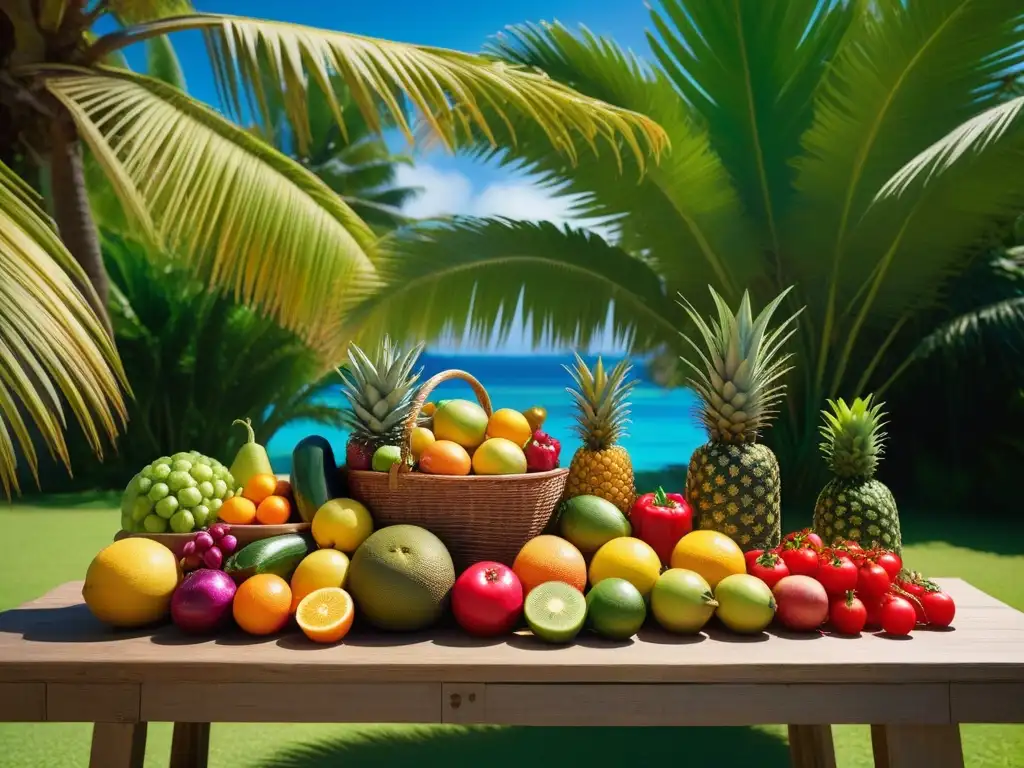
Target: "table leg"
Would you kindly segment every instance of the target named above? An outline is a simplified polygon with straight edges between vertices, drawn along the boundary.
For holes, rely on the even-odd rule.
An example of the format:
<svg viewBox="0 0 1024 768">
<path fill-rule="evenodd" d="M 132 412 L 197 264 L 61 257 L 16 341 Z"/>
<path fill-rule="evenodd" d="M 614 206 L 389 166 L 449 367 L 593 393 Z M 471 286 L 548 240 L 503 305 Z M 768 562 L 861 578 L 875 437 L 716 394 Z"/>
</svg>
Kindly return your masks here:
<svg viewBox="0 0 1024 768">
<path fill-rule="evenodd" d="M 138 723 L 94 723 L 89 766 L 93 768 L 143 768 L 144 762 L 147 731 L 147 722 Z"/>
<path fill-rule="evenodd" d="M 965 768 L 958 724 L 944 725 L 915 725 L 911 726 L 871 725 L 871 731 L 875 764 L 876 768 Z"/>
<path fill-rule="evenodd" d="M 210 727 L 210 723 L 178 722 L 174 724 L 171 749 L 170 768 L 207 768 L 208 762 Z"/>
<path fill-rule="evenodd" d="M 788 725 L 791 764 L 793 768 L 836 768 L 835 754 L 831 729 L 831 725 Z"/>
</svg>

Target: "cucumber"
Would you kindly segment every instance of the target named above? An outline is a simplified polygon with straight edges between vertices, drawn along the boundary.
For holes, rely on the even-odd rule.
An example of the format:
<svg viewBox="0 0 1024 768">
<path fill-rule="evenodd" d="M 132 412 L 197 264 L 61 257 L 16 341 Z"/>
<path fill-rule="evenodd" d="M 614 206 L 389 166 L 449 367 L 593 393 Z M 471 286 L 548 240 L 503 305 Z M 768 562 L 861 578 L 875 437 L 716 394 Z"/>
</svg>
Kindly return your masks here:
<svg viewBox="0 0 1024 768">
<path fill-rule="evenodd" d="M 223 566 L 223 570 L 231 576 L 238 585 L 250 577 L 259 574 L 271 573 L 288 580 L 302 559 L 317 548 L 311 535 L 291 533 L 267 538 L 252 542 L 230 556 Z"/>
<path fill-rule="evenodd" d="M 330 443 L 322 436 L 314 435 L 303 439 L 295 446 L 292 456 L 291 482 L 293 494 L 300 517 L 305 522 L 311 522 L 318 509 L 330 499 L 343 497 L 338 469 Z"/>
</svg>

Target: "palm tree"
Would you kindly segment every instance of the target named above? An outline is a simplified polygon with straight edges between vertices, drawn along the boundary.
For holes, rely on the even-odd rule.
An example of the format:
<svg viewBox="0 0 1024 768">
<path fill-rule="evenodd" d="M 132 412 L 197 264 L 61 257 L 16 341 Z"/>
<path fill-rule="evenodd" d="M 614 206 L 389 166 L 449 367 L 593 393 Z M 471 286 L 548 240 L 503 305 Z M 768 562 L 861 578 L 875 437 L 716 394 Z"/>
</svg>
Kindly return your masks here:
<svg viewBox="0 0 1024 768">
<path fill-rule="evenodd" d="M 311 172 L 167 82 L 119 67 L 118 55 L 125 47 L 183 30 L 203 31 L 228 116 L 272 130 L 269 103 L 281 101 L 301 152 L 309 145 L 308 94 L 320 90 L 343 131 L 342 107 L 331 91 L 330 76 L 341 78 L 370 128 L 382 128 L 381 108 L 412 139 L 407 106 L 445 146 L 453 146 L 464 126 L 506 137 L 484 114 L 501 123 L 526 115 L 559 151 L 575 158 L 577 141 L 643 162 L 648 150 L 660 151 L 665 134 L 647 118 L 580 95 L 539 72 L 481 56 L 237 16 L 192 12 L 186 0 L 1 0 L 0 11 L 0 157 L 0 300 L 1 304 L 0 473 L 5 489 L 17 488 L 15 438 L 34 473 L 35 456 L 23 409 L 52 450 L 62 454 L 63 397 L 100 451 L 99 424 L 112 438 L 123 406 L 106 308 L 108 284 L 86 191 L 81 149 L 84 143 L 112 185 L 139 239 L 182 262 L 207 284 L 232 290 L 240 301 L 259 308 L 331 360 L 351 330 L 343 325 L 344 309 L 374 275 L 378 238 L 358 213 Z M 59 235 L 6 163 L 12 157 L 41 171 Z M 93 23 L 110 13 L 120 26 L 102 37 L 92 33 Z"/>
<path fill-rule="evenodd" d="M 815 465 L 818 413 L 826 398 L 881 391 L 929 328 L 921 327 L 956 277 L 977 257 L 979 237 L 1017 213 L 1024 190 L 1024 153 L 1009 147 L 981 154 L 897 195 L 875 196 L 890 177 L 914 156 L 975 113 L 1004 102 L 1005 77 L 1024 63 L 1024 6 L 1015 0 L 956 0 L 845 2 L 837 0 L 664 0 L 651 11 L 653 65 L 584 29 L 577 34 L 559 25 L 520 25 L 494 40 L 488 51 L 511 64 L 540 67 L 560 82 L 595 98 L 650 115 L 669 133 L 673 150 L 645 175 L 626 158 L 623 179 L 614 158 L 586 156 L 574 167 L 548 148 L 541 133 L 517 119 L 515 144 L 478 142 L 474 152 L 533 175 L 555 195 L 568 197 L 580 218 L 603 219 L 615 229 L 612 241 L 578 230 L 495 219 L 458 218 L 396 233 L 382 244 L 378 291 L 352 315 L 400 335 L 431 336 L 450 326 L 457 332 L 489 331 L 495 317 L 509 317 L 519 301 L 536 334 L 558 343 L 586 343 L 603 324 L 611 302 L 616 329 L 631 334 L 633 351 L 659 353 L 674 360 L 692 353 L 679 337 L 688 320 L 677 303 L 678 294 L 710 312 L 709 284 L 735 305 L 745 288 L 761 306 L 791 284 L 792 309 L 806 305 L 793 349 L 798 356 L 785 409 L 770 436 L 795 490 L 803 482 L 798 473 Z M 465 301 L 442 303 L 430 300 L 443 285 L 446 296 L 465 296 Z"/>
</svg>

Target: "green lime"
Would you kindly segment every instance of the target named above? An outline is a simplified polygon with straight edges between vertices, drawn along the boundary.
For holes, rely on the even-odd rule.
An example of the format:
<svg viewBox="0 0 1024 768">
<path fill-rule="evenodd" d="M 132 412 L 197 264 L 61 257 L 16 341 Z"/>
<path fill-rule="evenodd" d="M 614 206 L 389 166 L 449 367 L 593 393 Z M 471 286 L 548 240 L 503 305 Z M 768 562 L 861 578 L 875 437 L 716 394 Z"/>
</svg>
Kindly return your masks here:
<svg viewBox="0 0 1024 768">
<path fill-rule="evenodd" d="M 390 470 L 391 466 L 401 461 L 401 449 L 396 446 L 386 445 L 378 448 L 373 455 L 372 460 L 372 468 L 374 471 L 385 472 Z"/>
<path fill-rule="evenodd" d="M 646 618 L 647 610 L 643 596 L 631 582 L 620 578 L 605 578 L 593 587 L 587 595 L 587 621 L 589 626 L 602 636 L 614 640 L 625 640 L 631 638 L 643 625 Z"/>
<path fill-rule="evenodd" d="M 651 609 L 656 621 L 667 631 L 682 634 L 691 634 L 699 632 L 711 617 L 718 605 L 708 583 L 700 574 L 688 569 L 674 568 L 663 572 L 655 583 L 651 595 Z"/>
</svg>

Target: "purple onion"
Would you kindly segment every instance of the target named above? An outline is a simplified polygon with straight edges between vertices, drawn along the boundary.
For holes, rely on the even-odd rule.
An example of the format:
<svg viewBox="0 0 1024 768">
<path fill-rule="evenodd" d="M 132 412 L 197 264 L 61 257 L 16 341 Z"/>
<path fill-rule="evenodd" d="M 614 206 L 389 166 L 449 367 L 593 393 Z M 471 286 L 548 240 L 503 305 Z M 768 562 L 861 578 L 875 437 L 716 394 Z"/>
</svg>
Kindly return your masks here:
<svg viewBox="0 0 1024 768">
<path fill-rule="evenodd" d="M 221 570 L 200 569 L 188 575 L 176 589 L 171 600 L 171 619 L 182 631 L 190 633 L 205 633 L 216 629 L 226 622 L 231 615 L 232 603 L 236 588 L 233 579 Z"/>
<path fill-rule="evenodd" d="M 203 562 L 206 567 L 212 569 L 220 569 L 223 562 L 223 556 L 221 551 L 218 547 L 214 546 L 204 552 L 203 557 Z"/>
<path fill-rule="evenodd" d="M 237 547 L 237 539 L 234 535 L 226 534 L 219 542 L 219 547 L 224 554 L 230 555 Z"/>
<path fill-rule="evenodd" d="M 209 532 L 205 531 L 200 531 L 194 538 L 196 552 L 202 553 L 208 550 L 214 543 L 213 539 Z"/>
</svg>

